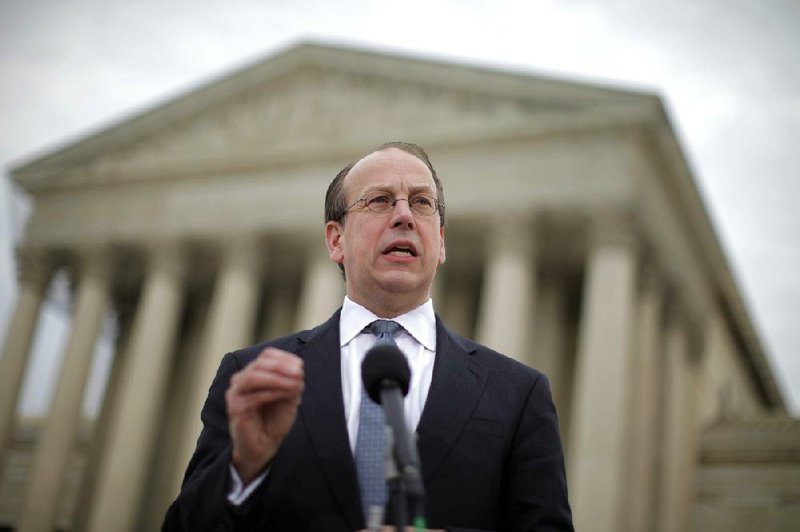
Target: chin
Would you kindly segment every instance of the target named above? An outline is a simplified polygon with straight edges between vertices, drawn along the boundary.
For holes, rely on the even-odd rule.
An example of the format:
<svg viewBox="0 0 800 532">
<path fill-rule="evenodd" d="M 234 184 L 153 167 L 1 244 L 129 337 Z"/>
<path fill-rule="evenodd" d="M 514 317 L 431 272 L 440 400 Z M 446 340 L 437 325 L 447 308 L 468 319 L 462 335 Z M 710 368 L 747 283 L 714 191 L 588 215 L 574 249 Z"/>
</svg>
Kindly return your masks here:
<svg viewBox="0 0 800 532">
<path fill-rule="evenodd" d="M 408 272 L 399 272 L 390 272 L 380 277 L 379 283 L 386 291 L 398 293 L 409 293 L 422 290 L 422 287 L 426 284 L 419 277 Z"/>
</svg>

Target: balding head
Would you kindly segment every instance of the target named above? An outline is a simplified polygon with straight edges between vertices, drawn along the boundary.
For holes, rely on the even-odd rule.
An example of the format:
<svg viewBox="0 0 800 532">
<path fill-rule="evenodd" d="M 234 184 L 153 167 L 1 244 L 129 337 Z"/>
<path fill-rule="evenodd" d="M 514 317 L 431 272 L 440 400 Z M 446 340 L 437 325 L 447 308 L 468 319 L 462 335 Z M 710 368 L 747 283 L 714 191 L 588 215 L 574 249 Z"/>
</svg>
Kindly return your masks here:
<svg viewBox="0 0 800 532">
<path fill-rule="evenodd" d="M 341 170 L 329 185 L 325 200 L 325 222 L 336 221 L 343 223 L 348 203 L 347 193 L 344 185 L 345 179 L 355 165 L 364 158 L 374 153 L 393 148 L 409 153 L 424 163 L 430 172 L 435 185 L 439 207 L 440 226 L 445 226 L 445 209 L 443 187 L 427 154 L 421 146 L 411 143 L 394 141 L 385 143 L 358 160 L 350 163 Z"/>
</svg>

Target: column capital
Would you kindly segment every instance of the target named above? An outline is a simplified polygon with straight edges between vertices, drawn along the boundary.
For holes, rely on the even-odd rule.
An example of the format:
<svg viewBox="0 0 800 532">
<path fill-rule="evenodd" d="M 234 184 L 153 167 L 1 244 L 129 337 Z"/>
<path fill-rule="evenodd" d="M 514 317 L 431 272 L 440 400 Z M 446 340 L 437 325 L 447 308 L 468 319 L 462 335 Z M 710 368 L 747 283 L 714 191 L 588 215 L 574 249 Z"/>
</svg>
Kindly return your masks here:
<svg viewBox="0 0 800 532">
<path fill-rule="evenodd" d="M 21 283 L 29 284 L 43 290 L 45 289 L 52 274 L 55 268 L 55 260 L 51 253 L 44 249 L 36 247 L 20 246 L 16 251 L 18 278 Z"/>
<path fill-rule="evenodd" d="M 538 233 L 536 218 L 532 213 L 524 212 L 512 212 L 493 216 L 489 220 L 489 232 L 487 236 L 490 249 L 497 250 L 513 250 L 527 254 L 535 252 Z"/>
<path fill-rule="evenodd" d="M 591 246 L 606 245 L 632 247 L 637 245 L 637 238 L 631 217 L 626 213 L 618 211 L 606 211 L 594 213 L 589 220 L 590 226 L 590 241 Z"/>
<path fill-rule="evenodd" d="M 487 221 L 493 229 L 500 229 L 512 226 L 526 226 L 533 229 L 537 222 L 538 218 L 537 214 L 531 211 L 513 210 L 501 211 L 493 214 L 487 217 Z"/>
<path fill-rule="evenodd" d="M 220 254 L 221 262 L 230 266 L 251 267 L 258 265 L 259 250 L 262 244 L 257 234 L 247 232 L 222 236 L 214 242 L 215 250 Z"/>
<path fill-rule="evenodd" d="M 678 293 L 673 292 L 669 301 L 667 313 L 668 323 L 683 330 L 687 358 L 692 364 L 696 365 L 700 363 L 705 352 L 704 348 L 706 340 L 710 318 L 702 315 L 697 312 L 692 308 L 687 300 Z"/>
<path fill-rule="evenodd" d="M 646 260 L 643 260 L 640 267 L 639 281 L 642 289 L 645 290 L 655 292 L 665 292 L 667 288 L 667 284 L 662 273 L 653 263 Z"/>
<path fill-rule="evenodd" d="M 79 277 L 88 276 L 100 278 L 109 278 L 113 270 L 113 260 L 114 256 L 109 245 L 102 244 L 100 245 L 87 245 L 79 246 L 75 251 L 77 262 L 77 269 Z"/>
<path fill-rule="evenodd" d="M 181 240 L 159 240 L 146 243 L 144 251 L 150 269 L 154 269 L 165 270 L 174 275 L 178 276 L 182 274 L 186 263 L 186 255 L 188 251 L 186 246 Z"/>
</svg>

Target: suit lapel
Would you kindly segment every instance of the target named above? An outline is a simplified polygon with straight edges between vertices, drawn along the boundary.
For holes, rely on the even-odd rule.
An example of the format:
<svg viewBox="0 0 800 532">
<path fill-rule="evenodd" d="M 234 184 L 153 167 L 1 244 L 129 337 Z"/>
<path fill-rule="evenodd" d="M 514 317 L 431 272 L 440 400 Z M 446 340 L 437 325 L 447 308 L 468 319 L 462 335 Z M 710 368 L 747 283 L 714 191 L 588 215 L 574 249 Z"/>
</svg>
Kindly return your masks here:
<svg viewBox="0 0 800 532">
<path fill-rule="evenodd" d="M 331 490 L 353 529 L 361 525 L 363 519 L 359 512 L 360 500 L 354 461 L 347 434 L 342 394 L 339 337 L 339 311 L 329 321 L 299 338 L 306 344 L 298 351 L 304 360 L 306 386 L 300 410 L 300 416 L 306 429 L 306 434 L 312 445 Z"/>
<path fill-rule="evenodd" d="M 472 356 L 473 348 L 464 348 L 443 325 L 437 316 L 437 350 L 434 366 L 431 388 L 417 429 L 419 449 L 425 483 L 429 483 L 436 470 L 447 455 L 473 412 L 484 389 L 488 378 L 488 370 Z"/>
</svg>

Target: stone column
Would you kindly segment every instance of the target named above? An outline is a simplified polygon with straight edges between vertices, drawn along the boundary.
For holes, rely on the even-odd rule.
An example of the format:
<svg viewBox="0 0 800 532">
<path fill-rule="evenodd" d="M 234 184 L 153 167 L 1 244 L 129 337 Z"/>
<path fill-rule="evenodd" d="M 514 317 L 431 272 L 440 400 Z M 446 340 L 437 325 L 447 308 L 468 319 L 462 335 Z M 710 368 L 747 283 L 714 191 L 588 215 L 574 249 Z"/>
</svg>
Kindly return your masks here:
<svg viewBox="0 0 800 532">
<path fill-rule="evenodd" d="M 662 319 L 664 302 L 663 288 L 654 271 L 647 269 L 643 273 L 637 311 L 638 318 L 633 371 L 633 391 L 629 406 L 630 427 L 627 447 L 629 452 L 626 487 L 628 495 L 625 504 L 627 525 L 622 528 L 634 532 L 647 532 L 651 530 L 655 508 L 656 472 L 659 429 L 660 367 L 663 351 Z"/>
<path fill-rule="evenodd" d="M 623 220 L 601 219 L 595 224 L 586 267 L 575 379 L 575 391 L 570 433 L 569 484 L 576 530 L 591 530 L 595 532 L 608 532 L 621 530 L 620 512 L 623 492 L 623 463 L 627 458 L 625 454 L 625 417 L 630 385 L 631 367 L 630 361 L 636 264 L 633 236 Z"/>
<path fill-rule="evenodd" d="M 65 474 L 81 419 L 81 406 L 99 331 L 108 308 L 110 263 L 108 255 L 100 250 L 82 253 L 72 329 L 63 360 L 61 372 L 51 409 L 39 437 L 18 530 L 22 532 L 52 532 L 57 509 L 61 497 Z"/>
<path fill-rule="evenodd" d="M 110 369 L 102 399 L 102 407 L 94 420 L 90 444 L 88 448 L 88 458 L 84 463 L 80 489 L 69 524 L 72 530 L 83 531 L 88 530 L 88 522 L 98 482 L 100 466 L 105 460 L 105 456 L 111 451 L 109 446 L 110 420 L 115 418 L 119 395 L 120 383 L 127 370 L 129 358 L 127 355 L 130 344 L 131 331 L 134 318 L 132 306 L 122 298 L 115 300 L 115 309 L 117 316 L 118 333 L 115 342 L 113 361 Z"/>
<path fill-rule="evenodd" d="M 562 440 L 566 445 L 566 435 L 568 431 L 571 390 L 569 379 L 565 349 L 565 290 L 564 283 L 559 279 L 549 275 L 539 288 L 539 296 L 536 305 L 536 329 L 534 341 L 535 351 L 532 361 L 535 368 L 543 372 L 549 379 L 551 386 L 551 390 L 558 415 Z"/>
<path fill-rule="evenodd" d="M 179 490 L 184 471 L 192 455 L 202 427 L 200 413 L 221 360 L 227 352 L 247 346 L 252 340 L 258 294 L 259 268 L 257 239 L 247 236 L 232 238 L 222 250 L 223 256 L 209 311 L 204 344 L 188 384 L 187 403 L 188 407 L 185 413 L 185 422 L 178 441 L 177 467 L 172 485 L 175 495 Z"/>
<path fill-rule="evenodd" d="M 28 361 L 35 328 L 52 271 L 47 259 L 43 253 L 22 250 L 18 256 L 20 275 L 19 289 L 15 311 L 9 325 L 0 362 L 0 469 L 5 457 L 5 452 L 11 442 L 15 425 L 17 403 Z"/>
<path fill-rule="evenodd" d="M 438 282 L 444 281 L 443 288 L 439 289 L 443 299 L 440 303 L 442 315 L 449 328 L 466 337 L 474 337 L 472 314 L 475 306 L 475 298 L 470 289 L 470 277 L 469 272 L 459 271 L 457 265 L 451 264 L 446 271 L 446 276 Z"/>
<path fill-rule="evenodd" d="M 532 349 L 529 342 L 534 324 L 534 305 L 536 289 L 536 264 L 534 254 L 535 235 L 531 224 L 524 218 L 501 219 L 494 223 L 490 234 L 486 267 L 484 276 L 478 326 L 478 341 L 496 350 L 527 364 L 532 362 Z"/>
<path fill-rule="evenodd" d="M 210 306 L 214 286 L 209 278 L 202 288 L 196 285 L 188 284 L 182 323 L 184 327 L 173 355 L 172 370 L 162 416 L 161 431 L 158 435 L 152 466 L 152 476 L 146 488 L 141 514 L 138 520 L 140 531 L 155 531 L 160 529 L 166 511 L 177 495 L 182 477 L 187 465 L 180 453 L 184 452 L 181 439 L 186 425 L 189 420 L 186 413 L 189 409 L 189 398 L 197 367 L 202 360 L 199 354 L 203 353 Z M 190 282 L 190 274 L 185 281 Z"/>
<path fill-rule="evenodd" d="M 689 528 L 693 488 L 693 477 L 696 451 L 695 438 L 696 429 L 694 412 L 696 391 L 694 369 L 689 360 L 688 345 L 689 343 L 685 320 L 676 309 L 675 315 L 671 317 L 667 332 L 664 370 L 665 402 L 664 400 L 662 451 L 660 477 L 660 503 L 657 519 L 659 532 L 681 532 Z"/>
<path fill-rule="evenodd" d="M 120 378 L 115 413 L 110 422 L 108 450 L 101 465 L 89 522 L 88 530 L 100 532 L 115 531 L 123 532 L 135 530 L 142 492 L 149 471 L 158 422 L 163 406 L 163 398 L 169 375 L 170 361 L 178 325 L 181 305 L 181 257 L 176 243 L 162 243 L 152 249 L 150 270 L 147 274 L 133 328 L 127 355 L 126 371 Z"/>
<path fill-rule="evenodd" d="M 295 284 L 277 272 L 276 278 L 286 280 L 270 288 L 261 326 L 260 339 L 266 340 L 275 338 L 289 334 L 295 330 L 298 303 Z"/>
<path fill-rule="evenodd" d="M 308 245 L 311 250 L 311 258 L 302 284 L 300 302 L 297 315 L 297 329 L 301 330 L 311 328 L 327 320 L 330 316 L 342 303 L 344 295 L 344 285 L 340 270 L 336 264 L 331 261 L 322 238 L 309 239 Z"/>
</svg>

